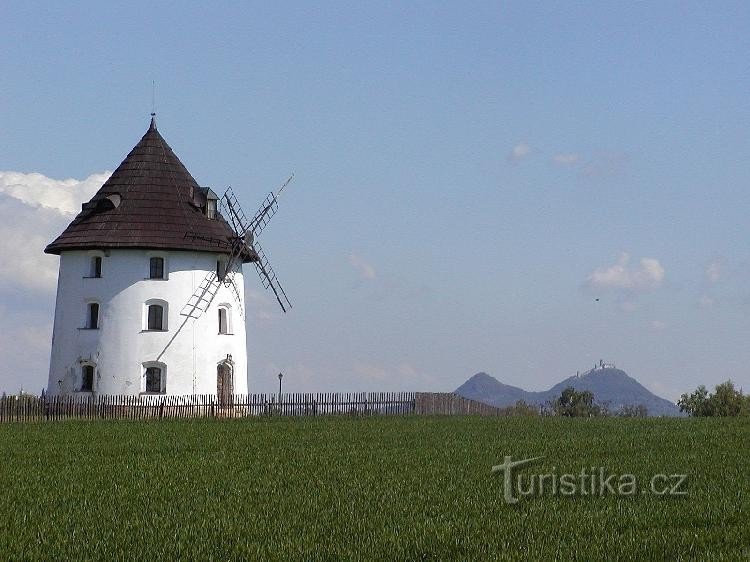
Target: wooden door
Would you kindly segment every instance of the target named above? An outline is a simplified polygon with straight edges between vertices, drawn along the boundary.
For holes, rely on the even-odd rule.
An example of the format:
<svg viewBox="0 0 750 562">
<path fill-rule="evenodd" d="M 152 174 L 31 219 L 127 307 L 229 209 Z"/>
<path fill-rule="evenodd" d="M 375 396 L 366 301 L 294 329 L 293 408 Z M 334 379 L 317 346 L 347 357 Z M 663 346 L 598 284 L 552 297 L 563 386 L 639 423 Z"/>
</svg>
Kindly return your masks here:
<svg viewBox="0 0 750 562">
<path fill-rule="evenodd" d="M 230 404 L 233 394 L 233 368 L 231 364 L 225 361 L 217 365 L 217 395 L 219 405 L 223 407 Z"/>
</svg>

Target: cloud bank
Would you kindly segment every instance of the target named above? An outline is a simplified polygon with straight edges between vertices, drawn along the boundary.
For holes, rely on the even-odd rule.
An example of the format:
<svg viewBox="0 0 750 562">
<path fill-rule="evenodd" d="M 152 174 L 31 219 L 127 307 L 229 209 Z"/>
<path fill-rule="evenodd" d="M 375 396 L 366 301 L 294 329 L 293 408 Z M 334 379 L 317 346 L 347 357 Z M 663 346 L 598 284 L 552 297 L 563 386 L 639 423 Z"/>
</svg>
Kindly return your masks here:
<svg viewBox="0 0 750 562">
<path fill-rule="evenodd" d="M 586 285 L 593 289 L 606 290 L 620 290 L 632 292 L 642 292 L 653 291 L 662 285 L 665 275 L 665 270 L 658 260 L 653 258 L 641 258 L 637 264 L 631 264 L 629 254 L 623 253 L 615 264 L 597 268 L 587 278 Z"/>
<path fill-rule="evenodd" d="M 45 208 L 54 210 L 64 215 L 75 215 L 80 209 L 81 203 L 89 200 L 110 176 L 112 172 L 105 172 L 93 174 L 82 180 L 71 179 L 59 180 L 53 179 L 38 173 L 25 173 L 9 171 L 0 171 L 0 192 L 33 208 Z"/>
<path fill-rule="evenodd" d="M 82 202 L 89 200 L 109 176 L 109 172 L 93 174 L 83 180 L 56 180 L 37 173 L 25 173 L 9 171 L 0 171 L 0 212 L 5 219 L 0 227 L 0 254 L 4 257 L 0 262 L 0 289 L 19 289 L 35 292 L 53 292 L 56 286 L 58 262 L 57 258 L 43 253 L 44 247 L 60 234 L 80 208 Z"/>
<path fill-rule="evenodd" d="M 93 174 L 82 180 L 69 179 L 58 180 L 36 173 L 0 171 L 0 214 L 4 219 L 0 225 L 0 328 L 4 337 L 0 339 L 0 355 L 4 358 L 7 372 L 2 381 L 3 390 L 14 392 L 21 387 L 36 392 L 46 386 L 54 302 L 58 271 L 59 257 L 42 253 L 44 249 L 66 227 L 85 201 L 89 200 L 109 176 L 109 172 Z"/>
</svg>

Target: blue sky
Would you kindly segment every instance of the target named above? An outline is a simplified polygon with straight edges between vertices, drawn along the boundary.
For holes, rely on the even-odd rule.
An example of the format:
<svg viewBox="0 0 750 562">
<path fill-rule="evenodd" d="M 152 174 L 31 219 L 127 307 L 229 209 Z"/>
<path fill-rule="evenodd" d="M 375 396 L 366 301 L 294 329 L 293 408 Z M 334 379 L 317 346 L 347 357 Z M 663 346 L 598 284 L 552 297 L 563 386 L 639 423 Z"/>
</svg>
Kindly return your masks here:
<svg viewBox="0 0 750 562">
<path fill-rule="evenodd" d="M 8 1 L 0 9 L 0 170 L 1 254 L 0 281 L 1 352 L 10 374 L 0 378 L 2 389 L 40 388 L 46 383 L 56 260 L 39 252 L 71 220 L 60 197 L 88 197 L 102 173 L 115 168 L 147 128 L 154 79 L 159 130 L 198 181 L 220 190 L 232 184 L 249 213 L 294 170 L 296 178 L 263 238 L 265 248 L 296 307 L 282 318 L 248 269 L 250 386 L 255 391 L 273 391 L 276 371 L 284 370 L 289 391 L 453 389 L 480 369 L 507 383 L 541 390 L 602 358 L 616 363 L 657 393 L 672 399 L 702 383 L 710 386 L 729 378 L 750 388 L 750 281 L 748 164 L 750 119 L 750 7 L 745 3 L 394 3 L 254 4 L 152 3 L 112 5 L 80 2 L 73 5 Z"/>
</svg>

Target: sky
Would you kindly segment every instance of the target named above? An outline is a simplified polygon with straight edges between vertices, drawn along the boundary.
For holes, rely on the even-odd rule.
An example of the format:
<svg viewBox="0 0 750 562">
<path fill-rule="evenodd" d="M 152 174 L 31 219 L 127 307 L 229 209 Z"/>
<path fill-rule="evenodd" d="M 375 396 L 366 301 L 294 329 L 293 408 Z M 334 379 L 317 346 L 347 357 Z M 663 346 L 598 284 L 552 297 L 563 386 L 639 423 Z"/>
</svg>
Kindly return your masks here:
<svg viewBox="0 0 750 562">
<path fill-rule="evenodd" d="M 750 390 L 750 189 L 750 105 L 750 5 L 745 2 L 623 2 L 196 3 L 53 3 L 6 0 L 0 7 L 0 353 L 0 390 L 39 392 L 47 380 L 58 258 L 41 253 L 145 133 L 154 96 L 159 130 L 198 182 L 220 192 L 230 184 L 249 213 L 293 172 L 295 176 L 261 242 L 295 307 L 284 316 L 250 268 L 245 271 L 250 391 L 272 392 L 282 371 L 285 391 L 452 390 L 480 370 L 507 384 L 540 391 L 602 359 L 616 364 L 657 394 L 673 400 L 702 383 L 710 388 L 728 378 Z"/>
</svg>

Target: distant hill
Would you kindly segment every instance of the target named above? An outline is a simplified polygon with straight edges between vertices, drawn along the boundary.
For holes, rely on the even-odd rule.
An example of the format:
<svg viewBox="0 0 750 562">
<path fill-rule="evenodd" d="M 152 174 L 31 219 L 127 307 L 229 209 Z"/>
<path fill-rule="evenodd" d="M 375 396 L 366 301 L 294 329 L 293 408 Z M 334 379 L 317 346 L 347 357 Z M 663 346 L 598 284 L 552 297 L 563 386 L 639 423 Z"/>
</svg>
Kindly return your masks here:
<svg viewBox="0 0 750 562">
<path fill-rule="evenodd" d="M 671 402 L 653 394 L 636 380 L 623 371 L 612 367 L 600 367 L 578 376 L 572 376 L 555 385 L 547 391 L 535 392 L 526 391 L 520 388 L 504 384 L 484 372 L 477 373 L 460 386 L 455 392 L 463 397 L 476 400 L 500 407 L 510 406 L 521 400 L 532 405 L 540 405 L 557 398 L 566 387 L 571 386 L 577 390 L 587 390 L 592 392 L 598 403 L 609 402 L 609 409 L 614 412 L 626 405 L 645 405 L 650 416 L 677 416 L 681 415 L 678 407 Z"/>
</svg>

